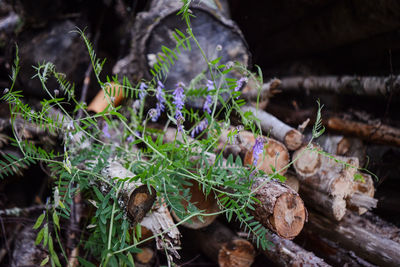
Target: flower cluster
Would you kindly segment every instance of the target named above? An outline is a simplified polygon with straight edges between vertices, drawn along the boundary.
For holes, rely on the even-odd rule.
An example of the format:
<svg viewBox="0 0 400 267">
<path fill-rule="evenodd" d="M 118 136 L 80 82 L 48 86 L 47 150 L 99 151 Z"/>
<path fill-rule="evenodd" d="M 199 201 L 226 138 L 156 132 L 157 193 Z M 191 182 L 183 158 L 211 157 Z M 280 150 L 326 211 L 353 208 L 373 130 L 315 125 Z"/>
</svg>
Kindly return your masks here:
<svg viewBox="0 0 400 267">
<path fill-rule="evenodd" d="M 165 101 L 165 94 L 163 90 L 164 86 L 160 81 L 158 81 L 158 85 L 156 91 L 156 98 L 158 102 L 157 101 L 156 108 L 156 115 L 151 117 L 153 122 L 157 121 L 160 116 L 162 111 L 164 111 L 165 107 L 164 105 Z"/>
<path fill-rule="evenodd" d="M 208 113 L 211 114 L 211 111 L 210 106 L 212 103 L 212 96 L 208 94 L 205 101 L 203 105 L 203 111 Z M 214 86 L 212 81 L 208 80 L 207 81 L 207 90 L 208 92 L 212 90 L 214 90 Z"/>
<path fill-rule="evenodd" d="M 139 99 L 142 100 L 143 100 L 143 99 L 146 95 L 146 90 L 148 86 L 144 83 L 143 82 L 140 84 L 139 93 Z"/>
<path fill-rule="evenodd" d="M 237 80 L 235 89 L 233 90 L 235 91 L 239 91 L 241 87 L 242 87 L 244 82 L 247 82 L 247 78 L 245 77 L 240 78 L 239 80 Z"/>
<path fill-rule="evenodd" d="M 195 138 L 194 137 L 195 135 L 203 131 L 204 131 L 205 127 L 206 129 L 208 125 L 208 121 L 205 117 L 192 131 L 191 133 L 191 137 Z"/>
<path fill-rule="evenodd" d="M 184 105 L 184 97 L 185 99 L 184 90 L 183 88 L 184 84 L 180 82 L 177 85 L 177 86 L 173 93 L 174 98 L 173 103 L 176 107 L 175 116 L 175 118 L 177 122 L 178 132 L 179 132 L 183 131 L 182 124 L 183 120 L 184 122 L 184 117 L 181 111 Z"/>
<path fill-rule="evenodd" d="M 253 165 L 256 166 L 259 159 L 260 154 L 264 153 L 263 152 L 264 146 L 264 142 L 263 138 L 259 136 L 258 138 L 257 136 L 255 143 L 253 147 Z"/>
<path fill-rule="evenodd" d="M 108 130 L 108 125 L 109 124 L 105 123 L 102 129 L 102 131 L 105 137 L 107 138 L 111 138 L 111 136 Z"/>
<path fill-rule="evenodd" d="M 237 79 L 236 86 L 234 89 L 235 92 L 239 91 L 243 85 L 243 83 L 248 81 L 249 80 L 245 77 L 240 78 L 238 81 Z"/>
</svg>

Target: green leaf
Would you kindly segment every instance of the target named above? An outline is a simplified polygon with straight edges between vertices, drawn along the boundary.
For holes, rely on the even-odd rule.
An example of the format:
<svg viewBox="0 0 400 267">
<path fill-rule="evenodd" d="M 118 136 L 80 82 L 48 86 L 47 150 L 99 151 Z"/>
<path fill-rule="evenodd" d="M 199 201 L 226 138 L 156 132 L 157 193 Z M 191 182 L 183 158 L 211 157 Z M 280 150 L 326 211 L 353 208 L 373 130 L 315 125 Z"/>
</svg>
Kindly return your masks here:
<svg viewBox="0 0 400 267">
<path fill-rule="evenodd" d="M 85 267 L 96 267 L 96 265 L 80 257 L 78 257 L 78 260 L 81 265 Z"/>
<path fill-rule="evenodd" d="M 215 59 L 209 62 L 211 63 L 209 64 L 213 65 L 217 64 L 221 59 L 223 57 L 219 57 Z"/>
<path fill-rule="evenodd" d="M 34 226 L 33 225 L 33 229 L 38 229 L 41 225 L 45 217 L 45 213 L 42 213 L 38 218 Z"/>
<path fill-rule="evenodd" d="M 100 201 L 103 201 L 104 200 L 104 196 L 103 195 L 96 187 L 92 187 L 92 188 L 94 191 L 97 197 Z"/>
<path fill-rule="evenodd" d="M 44 258 L 40 264 L 40 266 L 43 266 L 47 264 L 49 260 L 49 256 L 48 255 L 45 259 Z"/>
<path fill-rule="evenodd" d="M 42 241 L 44 234 L 44 228 L 42 228 L 39 232 L 37 236 L 35 241 L 35 245 L 41 244 L 39 243 Z"/>
<path fill-rule="evenodd" d="M 48 226 L 47 223 L 43 229 L 44 230 L 43 237 L 44 237 L 43 246 L 45 247 L 47 244 L 49 238 L 48 227 Z"/>
<path fill-rule="evenodd" d="M 59 219 L 59 218 L 56 212 L 54 210 L 53 217 L 53 221 L 55 225 L 56 225 L 59 230 L 60 230 Z"/>
</svg>

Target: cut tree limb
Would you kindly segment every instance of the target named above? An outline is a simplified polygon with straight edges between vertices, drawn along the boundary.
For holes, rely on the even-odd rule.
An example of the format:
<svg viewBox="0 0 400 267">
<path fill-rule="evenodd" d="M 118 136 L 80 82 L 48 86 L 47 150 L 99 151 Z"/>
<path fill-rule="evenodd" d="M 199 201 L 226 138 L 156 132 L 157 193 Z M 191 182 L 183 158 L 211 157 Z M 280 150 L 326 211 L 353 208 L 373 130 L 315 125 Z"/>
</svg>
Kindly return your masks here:
<svg viewBox="0 0 400 267">
<path fill-rule="evenodd" d="M 391 126 L 382 124 L 372 125 L 365 123 L 353 121 L 342 119 L 338 117 L 331 117 L 325 123 L 328 129 L 339 132 L 344 134 L 353 135 L 358 137 L 366 141 L 378 143 L 391 145 L 400 146 L 400 130 Z"/>
<path fill-rule="evenodd" d="M 347 199 L 347 206 L 349 209 L 354 211 L 361 215 L 365 213 L 372 208 L 376 208 L 378 200 L 374 198 L 375 190 L 373 180 L 370 174 L 358 173 L 362 176 L 363 180 L 355 180 L 353 186 L 355 193 L 351 197 Z"/>
<path fill-rule="evenodd" d="M 317 255 L 323 257 L 326 262 L 335 266 L 350 266 L 373 267 L 377 267 L 377 266 L 363 259 L 356 255 L 353 251 L 345 249 L 339 244 L 321 236 L 315 233 L 311 227 L 305 227 L 302 232 L 297 242 L 301 244 L 306 249 L 312 251 Z"/>
<path fill-rule="evenodd" d="M 333 155 L 331 156 L 322 155 L 321 148 L 313 144 L 309 146 L 304 146 L 298 150 L 293 155 L 294 167 L 300 181 L 310 187 L 317 189 L 318 191 L 327 193 L 332 196 L 344 198 L 352 194 L 353 192 L 353 179 L 358 167 L 358 159 L 353 157 L 345 157 Z"/>
<path fill-rule="evenodd" d="M 264 254 L 272 261 L 279 266 L 285 267 L 288 266 L 304 266 L 325 267 L 329 267 L 330 265 L 324 262 L 324 260 L 318 257 L 313 253 L 306 250 L 292 241 L 283 239 L 278 236 L 274 234 L 268 234 L 267 238 L 273 245 L 262 251 L 263 255 Z"/>
<path fill-rule="evenodd" d="M 270 181 L 262 179 L 256 179 L 253 184 L 253 191 L 255 191 L 254 197 L 258 199 L 261 203 L 255 203 L 254 207 L 255 209 L 250 212 L 256 220 L 260 222 L 265 226 L 277 233 L 281 238 L 292 239 L 299 234 L 307 218 L 307 211 L 302 200 L 296 191 L 284 184 L 276 181 Z"/>
<path fill-rule="evenodd" d="M 370 220 L 367 216 L 358 216 L 351 212 L 347 212 L 347 213 L 340 222 L 334 222 L 314 212 L 309 212 L 310 219 L 306 227 L 315 234 L 316 233 L 334 242 L 339 242 L 342 247 L 352 251 L 358 256 L 372 263 L 382 266 L 400 266 L 400 260 L 399 256 L 400 250 L 399 236 L 400 230 L 393 226 L 389 226 L 383 227 Z M 390 235 L 383 233 L 389 231 L 385 229 L 390 229 Z"/>
<path fill-rule="evenodd" d="M 290 158 L 289 153 L 285 146 L 280 142 L 273 139 L 264 137 L 265 141 L 263 155 L 257 163 L 257 169 L 261 170 L 268 174 L 274 173 L 273 168 L 279 172 L 282 176 L 286 173 Z M 220 151 L 225 147 L 224 154 L 225 158 L 227 154 L 233 152 L 234 156 L 240 155 L 245 165 L 253 165 L 253 148 L 255 144 L 255 138 L 254 134 L 248 131 L 239 131 L 235 139 L 235 144 L 231 145 L 228 139 L 229 130 L 223 132 L 222 131 L 218 147 Z"/>
<path fill-rule="evenodd" d="M 190 6 L 191 13 L 197 17 L 191 21 L 191 28 L 202 49 L 201 52 L 192 38 L 180 37 L 185 42 L 179 48 L 180 54 L 175 48 L 178 42 L 174 37 L 177 29 L 187 37 L 186 25 L 177 14 L 182 6 L 181 1 L 171 0 L 151 1 L 148 11 L 139 13 L 136 18 L 132 35 L 133 37 L 130 54 L 114 66 L 113 72 L 121 77 L 126 76 L 138 81 L 143 78 L 150 80 L 154 77 L 150 71 L 157 72 L 160 79 L 164 80 L 164 86 L 170 90 L 175 87 L 178 81 L 188 85 L 195 76 L 208 68 L 208 62 L 202 57 L 203 52 L 209 60 L 220 58 L 219 64 L 227 64 L 231 62 L 239 62 L 245 66 L 249 65 L 251 56 L 246 42 L 239 28 L 230 18 L 227 0 L 211 1 L 194 1 Z M 189 106 L 196 108 L 202 108 L 205 98 L 191 97 L 186 101 Z M 241 74 L 234 70 L 223 77 L 240 79 Z M 177 58 L 171 53 L 165 56 L 163 46 L 173 50 Z M 230 96 L 228 92 L 221 95 L 226 101 Z M 183 48 L 190 43 L 190 49 Z M 206 77 L 210 78 L 209 73 L 205 72 Z M 163 64 L 157 63 L 157 57 Z M 167 71 L 168 75 L 164 75 Z"/>
<path fill-rule="evenodd" d="M 281 90 L 297 90 L 301 89 L 310 90 L 326 91 L 338 94 L 342 93 L 349 94 L 355 94 L 375 96 L 379 95 L 384 96 L 388 96 L 392 90 L 399 91 L 400 89 L 400 76 L 386 77 L 369 77 L 347 76 L 309 76 L 307 77 L 299 76 L 289 77 L 281 79 L 282 82 L 280 86 Z"/>
<path fill-rule="evenodd" d="M 256 108 L 249 106 L 244 106 L 241 108 L 243 112 L 251 111 L 256 118 L 260 120 L 260 125 L 263 131 L 268 134 L 270 133 L 272 137 L 285 144 L 289 150 L 295 150 L 299 148 L 302 144 L 304 137 L 302 133 L 295 129 L 287 125 L 272 115 L 262 110 L 257 110 Z"/>
<path fill-rule="evenodd" d="M 254 260 L 256 252 L 252 244 L 247 240 L 237 236 L 228 228 L 218 221 L 216 221 L 207 227 L 197 231 L 192 231 L 191 234 L 198 244 L 204 254 L 222 267 L 227 266 L 250 267 Z"/>
<path fill-rule="evenodd" d="M 357 138 L 348 137 L 341 135 L 328 134 L 324 134 L 313 141 L 322 147 L 324 151 L 330 154 L 342 156 L 353 157 L 357 157 L 361 166 L 363 166 L 366 158 L 366 147 L 363 142 L 363 141 Z M 311 139 L 311 134 L 306 136 L 307 139 Z"/>
<path fill-rule="evenodd" d="M 346 213 L 346 201 L 343 197 L 331 196 L 325 192 L 321 192 L 317 190 L 306 185 L 302 184 L 299 191 L 302 198 L 306 203 L 308 207 L 312 207 L 322 213 L 326 216 L 336 221 L 340 221 Z"/>
<path fill-rule="evenodd" d="M 307 213 L 302 200 L 296 192 L 286 185 L 277 181 L 271 180 L 267 177 L 255 180 L 253 184 L 253 191 L 255 191 L 255 197 L 260 201 L 255 203 L 254 204 L 255 211 L 250 211 L 257 221 L 258 221 L 266 227 L 275 232 L 280 236 L 284 238 L 291 239 L 299 234 L 307 218 Z M 164 141 L 173 141 L 176 135 L 179 141 L 180 137 L 176 134 L 176 129 L 167 129 L 167 130 L 164 136 Z M 215 158 L 215 154 L 214 157 L 210 157 L 210 165 Z M 214 155 L 211 152 L 210 155 Z"/>
</svg>

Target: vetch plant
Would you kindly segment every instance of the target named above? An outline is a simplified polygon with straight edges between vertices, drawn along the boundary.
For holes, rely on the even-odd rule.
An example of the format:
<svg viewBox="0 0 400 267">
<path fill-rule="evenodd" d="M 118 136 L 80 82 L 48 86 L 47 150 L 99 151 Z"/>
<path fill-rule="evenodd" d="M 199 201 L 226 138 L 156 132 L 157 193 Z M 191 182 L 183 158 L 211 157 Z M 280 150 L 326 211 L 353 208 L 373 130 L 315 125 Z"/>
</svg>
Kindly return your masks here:
<svg viewBox="0 0 400 267">
<path fill-rule="evenodd" d="M 240 108 L 246 102 L 236 96 L 241 94 L 239 90 L 252 74 L 241 66 L 228 66 L 218 59 L 208 59 L 199 47 L 208 68 L 210 80 L 201 74 L 194 78 L 200 81 L 187 86 L 180 83 L 174 88 L 164 88 L 162 80 L 168 69 L 173 67 L 173 59 L 182 52 L 179 48 L 190 49 L 190 42 L 199 45 L 190 27 L 189 1 L 185 1 L 180 13 L 188 28 L 186 34 L 178 30 L 174 34 L 176 47 L 162 49 L 170 58 L 158 59 L 151 72 L 154 78 L 149 81 L 141 81 L 135 86 L 125 76 L 120 84 L 118 77 L 108 77 L 104 83 L 99 76 L 105 62 L 98 59 L 89 40 L 83 32 L 78 30 L 87 46 L 99 88 L 104 91 L 109 104 L 105 110 L 96 114 L 88 112 L 87 107 L 77 101 L 74 88 L 56 69 L 52 63 L 42 63 L 35 67 L 36 73 L 35 78 L 39 79 L 49 98 L 42 101 L 40 110 L 34 110 L 24 102 L 22 91 L 16 90 L 15 83 L 19 69 L 18 48 L 11 76 L 12 84 L 0 98 L 9 104 L 12 124 L 21 119 L 26 123 L 36 125 L 47 132 L 59 136 L 62 141 L 52 148 L 30 141 L 14 132 L 13 144 L 21 150 L 23 158 L 7 155 L 1 162 L 0 176 L 10 175 L 16 171 L 11 167 L 16 164 L 21 167 L 40 162 L 50 167 L 52 176 L 53 197 L 45 212 L 39 216 L 34 227 L 39 230 L 36 243 L 48 248 L 49 257 L 42 260 L 44 265 L 47 261 L 56 266 L 65 266 L 68 260 L 61 238 L 63 224 L 67 224 L 71 215 L 74 198 L 78 193 L 84 195 L 90 208 L 89 218 L 85 228 L 89 233 L 80 237 L 86 251 L 79 260 L 82 266 L 95 266 L 95 261 L 101 266 L 134 266 L 133 254 L 140 251 L 139 246 L 149 240 L 154 239 L 169 254 L 175 255 L 177 248 L 166 235 L 172 229 L 165 229 L 144 240 L 141 235 L 141 221 L 133 221 L 126 209 L 129 189 L 141 187 L 155 190 L 156 206 L 164 205 L 182 220 L 176 224 L 188 222 L 194 217 L 224 214 L 228 221 L 236 219 L 260 248 L 266 249 L 269 244 L 266 238 L 267 229 L 249 213 L 259 201 L 254 197 L 255 191 L 252 187 L 254 178 L 264 178 L 266 182 L 277 178 L 284 179 L 277 169 L 267 177 L 264 172 L 255 170 L 264 148 L 264 139 L 260 135 L 261 130 L 251 114 L 242 112 Z M 238 114 L 243 125 L 231 134 L 233 138 L 242 129 L 250 130 L 257 137 L 253 150 L 253 166 L 244 166 L 240 157 L 223 159 L 223 151 L 216 154 L 221 132 L 230 127 L 230 117 L 233 112 Z M 185 206 L 183 202 L 191 197 L 188 186 L 197 183 L 206 197 L 212 197 L 211 193 L 216 195 L 220 211 L 210 214 L 189 203 Z M 139 98 L 136 106 L 113 107 L 111 100 L 115 94 L 107 90 L 112 82 L 119 85 L 125 98 Z M 164 142 L 164 132 L 148 127 L 147 121 L 158 122 L 166 129 L 171 125 L 177 125 L 176 138 L 171 142 Z M 185 100 L 192 95 L 203 97 L 204 101 L 202 109 L 197 110 L 185 105 Z M 57 95 L 52 93 L 45 84 L 49 77 L 55 78 L 61 87 Z M 243 78 L 236 80 L 226 78 L 226 74 L 234 70 L 239 71 Z M 313 132 L 315 136 L 322 134 L 321 125 L 319 121 Z M 76 107 L 72 114 L 64 108 L 68 102 Z M 220 98 L 221 93 L 230 93 L 229 99 Z M 84 116 L 76 119 L 77 111 L 82 109 Z M 121 168 L 118 172 L 112 172 L 116 162 Z M 156 99 L 155 107 L 149 103 L 148 99 Z"/>
</svg>

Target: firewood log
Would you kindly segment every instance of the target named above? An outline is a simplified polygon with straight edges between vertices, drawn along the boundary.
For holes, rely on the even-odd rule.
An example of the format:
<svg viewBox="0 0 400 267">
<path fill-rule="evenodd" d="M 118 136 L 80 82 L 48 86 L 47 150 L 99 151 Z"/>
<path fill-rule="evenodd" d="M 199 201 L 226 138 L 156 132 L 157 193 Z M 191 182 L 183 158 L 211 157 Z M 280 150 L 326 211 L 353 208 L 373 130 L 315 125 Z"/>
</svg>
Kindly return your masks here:
<svg viewBox="0 0 400 267">
<path fill-rule="evenodd" d="M 271 138 L 265 138 L 266 141 L 264 147 L 264 152 L 265 156 L 260 157 L 260 159 L 257 164 L 257 169 L 261 170 L 268 174 L 272 174 L 273 172 L 272 168 L 276 169 L 281 175 L 285 174 L 287 170 L 286 166 L 289 164 L 289 153 L 286 148 L 282 143 Z M 253 164 L 253 147 L 255 143 L 255 139 L 254 134 L 248 131 L 240 131 L 237 135 L 236 140 L 234 145 L 229 145 L 228 136 L 229 131 L 224 131 L 226 132 L 222 132 L 221 137 L 219 141 L 218 149 L 221 150 L 228 147 L 227 152 L 232 152 L 232 149 L 236 149 L 237 153 L 242 156 L 243 161 L 245 165 L 249 165 Z"/>
<path fill-rule="evenodd" d="M 392 145 L 396 146 L 400 146 L 400 130 L 391 126 L 382 124 L 372 125 L 365 123 L 347 120 L 336 117 L 330 117 L 326 123 L 326 127 L 331 130 L 339 132 L 343 134 L 353 135 L 358 137 L 366 141 L 375 143 Z"/>
<path fill-rule="evenodd" d="M 115 66 L 113 72 L 136 80 L 144 79 L 152 80 L 150 69 L 154 67 L 157 57 L 162 51 L 162 45 L 172 49 L 178 44 L 173 36 L 176 28 L 186 34 L 185 23 L 177 13 L 182 6 L 182 2 L 175 0 L 151 1 L 148 11 L 139 13 L 136 18 L 132 35 L 133 39 L 130 54 Z M 239 62 L 245 66 L 250 65 L 250 53 L 240 30 L 234 22 L 229 19 L 229 8 L 226 0 L 219 1 L 197 1 L 191 4 L 190 9 L 195 18 L 191 19 L 191 28 L 208 59 L 212 60 L 221 56 L 220 64 L 226 64 L 230 62 Z M 170 53 L 174 61 L 173 67 L 169 67 L 168 75 L 164 76 L 164 84 L 168 91 L 174 88 L 179 81 L 188 84 L 194 77 L 208 68 L 207 62 L 202 58 L 202 54 L 194 41 L 189 38 L 191 50 L 185 50 L 180 46 L 181 53 L 176 60 Z M 202 108 L 205 99 L 194 97 L 189 97 L 186 104 L 195 108 Z M 226 75 L 230 78 L 240 78 L 240 74 L 235 70 Z M 220 96 L 226 99 L 231 95 L 225 93 Z M 205 75 L 209 78 L 210 74 L 206 71 Z"/>
<path fill-rule="evenodd" d="M 292 241 L 283 239 L 276 235 L 271 233 L 267 235 L 267 239 L 273 244 L 271 246 L 261 252 L 265 255 L 278 266 L 286 267 L 287 266 L 305 266 L 326 267 L 331 266 L 323 261 L 325 260 L 318 257 L 311 252 L 306 250 Z"/>
<path fill-rule="evenodd" d="M 390 77 L 369 77 L 347 76 L 308 76 L 306 77 L 298 76 L 290 77 L 283 78 L 280 87 L 283 90 L 300 90 L 298 89 L 313 90 L 326 91 L 338 94 L 342 93 L 347 94 L 362 94 L 376 96 L 388 96 L 389 92 L 388 85 L 392 85 L 394 88 L 398 88 L 400 81 L 400 76 Z"/>
<path fill-rule="evenodd" d="M 254 195 L 260 202 L 254 203 L 255 210 L 250 212 L 254 217 L 266 227 L 275 232 L 280 236 L 284 238 L 291 239 L 299 234 L 307 217 L 307 213 L 302 200 L 296 192 L 286 185 L 277 181 L 271 180 L 267 177 L 264 179 L 261 178 L 254 181 L 253 186 Z M 172 142 L 175 137 L 180 140 L 180 136 L 176 134 L 176 130 L 169 128 L 164 135 L 164 141 Z M 214 157 L 210 157 L 210 164 L 212 164 L 215 159 L 215 154 Z"/>
<path fill-rule="evenodd" d="M 111 82 L 104 90 L 100 90 L 93 100 L 91 102 L 88 107 L 88 110 L 91 111 L 98 113 L 104 111 L 109 104 L 116 106 L 118 106 L 121 102 L 123 98 L 123 94 L 122 87 L 115 83 L 116 82 Z"/>
<path fill-rule="evenodd" d="M 36 246 L 35 244 L 36 234 L 32 229 L 33 225 L 29 224 L 22 229 L 15 240 L 14 249 L 12 253 L 12 261 L 9 265 L 14 267 L 23 266 L 39 266 L 42 261 L 48 256 L 48 251 L 40 245 Z M 48 264 L 44 266 L 51 266 Z"/>
<path fill-rule="evenodd" d="M 251 111 L 258 120 L 259 118 L 261 128 L 264 132 L 268 134 L 270 133 L 272 137 L 285 144 L 289 150 L 295 150 L 299 148 L 302 144 L 304 137 L 299 131 L 287 125 L 275 117 L 268 113 L 262 110 L 257 110 L 256 108 L 249 106 L 244 106 L 241 108 L 243 112 Z"/>
<path fill-rule="evenodd" d="M 364 166 L 365 161 L 366 157 L 366 147 L 361 140 L 357 138 L 353 138 L 341 135 L 325 134 L 314 140 L 314 142 L 318 144 L 325 151 L 330 154 L 335 155 L 351 157 L 357 157 L 359 161 L 359 166 Z M 310 135 L 306 135 L 307 139 L 311 137 Z"/>
<path fill-rule="evenodd" d="M 198 244 L 202 252 L 208 257 L 221 266 L 251 266 L 255 258 L 256 252 L 252 244 L 248 240 L 238 237 L 227 227 L 215 220 L 211 225 L 196 231 L 191 231 L 190 233 Z"/>
<path fill-rule="evenodd" d="M 356 255 L 353 251 L 345 249 L 340 244 L 314 233 L 310 227 L 305 227 L 302 232 L 297 241 L 300 244 L 306 249 L 311 251 L 318 256 L 323 257 L 325 261 L 333 266 L 341 267 L 344 266 L 352 266 L 373 267 L 377 267 L 377 266 L 363 259 Z"/>
<path fill-rule="evenodd" d="M 374 199 L 375 190 L 372 177 L 368 174 L 360 173 L 358 174 L 362 175 L 363 180 L 358 180 L 354 181 L 353 187 L 355 193 L 351 197 L 347 199 L 347 207 L 351 210 L 356 211 L 360 215 L 365 213 L 372 208 L 376 208 L 377 204 L 377 199 Z"/>
<path fill-rule="evenodd" d="M 370 215 L 359 216 L 351 212 L 347 213 L 340 222 L 335 222 L 310 210 L 309 213 L 309 222 L 304 226 L 315 234 L 318 234 L 334 242 L 339 243 L 344 248 L 352 251 L 358 256 L 374 264 L 381 266 L 400 266 L 400 250 L 399 235 L 400 231 L 398 228 L 380 220 L 378 224 L 369 218 Z"/>
<path fill-rule="evenodd" d="M 322 213 L 326 216 L 337 221 L 340 221 L 346 213 L 346 200 L 342 197 L 332 196 L 325 192 L 321 192 L 314 188 L 312 188 L 304 184 L 301 184 L 299 193 L 302 198 L 306 203 L 308 207 L 312 207 Z"/>
<path fill-rule="evenodd" d="M 298 193 L 285 184 L 275 181 L 267 181 L 263 179 L 256 179 L 253 184 L 253 191 L 255 192 L 255 196 L 261 203 L 255 203 L 254 207 L 255 209 L 249 212 L 254 216 L 254 218 L 276 233 L 280 237 L 288 239 L 292 239 L 298 235 L 303 227 L 304 223 L 307 219 L 307 211 L 302 200 L 298 194 Z"/>
<path fill-rule="evenodd" d="M 140 248 L 142 251 L 134 255 L 135 262 L 135 266 L 140 267 L 149 267 L 154 266 L 155 260 L 156 262 L 156 257 L 157 253 L 151 247 L 145 246 L 147 247 L 142 247 Z"/>
<path fill-rule="evenodd" d="M 310 147 L 304 146 L 298 150 L 293 155 L 294 165 L 293 165 L 300 181 L 308 186 L 316 189 L 321 192 L 325 192 L 332 196 L 335 196 L 343 198 L 353 194 L 353 180 L 358 167 L 358 159 L 353 157 L 343 157 L 334 155 L 328 156 L 323 155 L 319 151 L 323 151 L 318 145 L 311 144 Z"/>
</svg>

